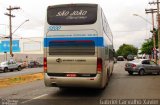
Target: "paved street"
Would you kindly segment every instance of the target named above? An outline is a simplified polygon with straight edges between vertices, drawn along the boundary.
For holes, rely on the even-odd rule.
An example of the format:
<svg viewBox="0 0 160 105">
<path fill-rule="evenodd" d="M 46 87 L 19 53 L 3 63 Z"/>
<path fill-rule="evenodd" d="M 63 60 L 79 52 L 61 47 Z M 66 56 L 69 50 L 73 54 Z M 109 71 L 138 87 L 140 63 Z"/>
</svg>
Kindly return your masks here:
<svg viewBox="0 0 160 105">
<path fill-rule="evenodd" d="M 6 102 L 5 98 L 6 99 L 16 99 L 14 100 L 20 99 L 22 99 L 17 101 L 23 105 L 93 105 L 108 104 L 110 103 L 105 102 L 104 104 L 105 100 L 112 99 L 112 104 L 116 104 L 116 103 L 113 102 L 117 102 L 116 100 L 120 99 L 160 99 L 160 75 L 149 75 L 141 76 L 137 75 L 129 76 L 127 72 L 125 71 L 124 70 L 124 65 L 126 61 L 122 62 L 118 62 L 114 67 L 114 71 L 109 83 L 105 90 L 101 91 L 102 90 L 90 89 L 65 89 L 61 90 L 58 88 L 53 87 L 49 88 L 44 86 L 44 84 L 42 80 L 36 81 L 30 83 L 14 86 L 7 88 L 0 89 L 0 97 L 3 98 L 3 101 Z M 121 100 L 121 103 L 119 102 L 118 104 L 126 104 L 122 102 L 123 101 L 125 100 Z M 160 104 L 155 101 L 155 105 L 156 105 Z"/>
</svg>

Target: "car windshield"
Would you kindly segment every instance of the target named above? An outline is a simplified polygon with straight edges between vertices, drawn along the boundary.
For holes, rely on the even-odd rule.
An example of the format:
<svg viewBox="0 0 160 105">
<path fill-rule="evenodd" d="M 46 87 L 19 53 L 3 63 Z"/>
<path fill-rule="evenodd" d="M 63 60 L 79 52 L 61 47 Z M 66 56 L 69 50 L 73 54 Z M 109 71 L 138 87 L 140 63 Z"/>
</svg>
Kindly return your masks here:
<svg viewBox="0 0 160 105">
<path fill-rule="evenodd" d="M 6 62 L 2 62 L 1 65 L 6 65 L 8 63 Z"/>
</svg>

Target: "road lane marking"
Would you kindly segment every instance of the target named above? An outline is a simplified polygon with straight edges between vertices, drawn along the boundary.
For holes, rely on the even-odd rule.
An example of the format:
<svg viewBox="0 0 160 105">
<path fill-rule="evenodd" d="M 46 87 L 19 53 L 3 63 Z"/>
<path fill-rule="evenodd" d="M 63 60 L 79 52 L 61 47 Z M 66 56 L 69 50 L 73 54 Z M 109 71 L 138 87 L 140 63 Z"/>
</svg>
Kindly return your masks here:
<svg viewBox="0 0 160 105">
<path fill-rule="evenodd" d="M 34 98 L 32 99 L 38 99 L 47 95 L 49 94 L 45 94 Z"/>
<path fill-rule="evenodd" d="M 48 95 L 49 94 L 45 94 L 38 96 L 29 100 L 22 102 L 22 104 L 29 102 L 33 100 L 41 98 Z"/>
</svg>

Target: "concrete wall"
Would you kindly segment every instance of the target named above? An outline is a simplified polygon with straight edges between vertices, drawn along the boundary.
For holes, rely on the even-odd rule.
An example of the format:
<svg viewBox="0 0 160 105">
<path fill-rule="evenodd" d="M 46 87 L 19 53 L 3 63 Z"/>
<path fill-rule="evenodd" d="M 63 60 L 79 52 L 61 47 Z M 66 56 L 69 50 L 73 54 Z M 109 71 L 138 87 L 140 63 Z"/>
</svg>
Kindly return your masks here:
<svg viewBox="0 0 160 105">
<path fill-rule="evenodd" d="M 19 42 L 20 52 L 16 52 L 16 53 L 27 54 L 42 54 L 43 52 L 43 38 L 41 37 L 30 37 L 32 38 L 28 38 L 18 39 L 14 38 L 13 40 L 19 40 Z M 4 39 L 5 40 L 1 39 L 0 42 L 1 44 L 1 41 L 9 41 L 9 38 L 8 40 Z"/>
<path fill-rule="evenodd" d="M 14 54 L 14 55 L 13 59 L 17 61 L 18 62 L 27 61 L 28 62 L 33 61 L 37 61 L 41 63 L 43 63 L 43 54 Z M 5 55 L 7 54 L 0 54 L 0 62 L 5 61 L 7 57 L 7 61 L 8 60 L 10 59 L 10 55 L 9 54 Z"/>
<path fill-rule="evenodd" d="M 26 61 L 39 60 L 41 63 L 43 59 L 43 38 L 41 37 L 31 37 L 33 38 L 28 38 L 18 39 L 14 38 L 13 40 L 19 40 L 20 52 L 13 52 L 14 56 L 13 59 L 15 59 L 17 61 Z M 5 58 L 10 59 L 10 56 L 8 51 L 7 54 L 3 53 L 0 53 L 0 62 L 4 61 L 7 59 Z"/>
</svg>

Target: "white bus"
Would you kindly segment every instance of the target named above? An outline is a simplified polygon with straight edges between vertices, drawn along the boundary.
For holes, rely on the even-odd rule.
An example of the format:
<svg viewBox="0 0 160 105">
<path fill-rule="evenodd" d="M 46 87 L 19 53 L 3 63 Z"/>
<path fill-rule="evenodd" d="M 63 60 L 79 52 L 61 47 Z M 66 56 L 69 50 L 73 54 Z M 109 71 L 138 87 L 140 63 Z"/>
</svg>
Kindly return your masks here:
<svg viewBox="0 0 160 105">
<path fill-rule="evenodd" d="M 46 86 L 53 87 L 79 87 L 100 88 L 105 88 L 109 80 L 109 78 L 113 70 L 113 37 L 108 23 L 105 17 L 101 7 L 97 4 L 65 4 L 63 5 L 58 5 L 48 6 L 47 11 L 47 15 L 45 24 L 44 49 L 44 81 Z"/>
</svg>

